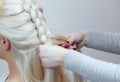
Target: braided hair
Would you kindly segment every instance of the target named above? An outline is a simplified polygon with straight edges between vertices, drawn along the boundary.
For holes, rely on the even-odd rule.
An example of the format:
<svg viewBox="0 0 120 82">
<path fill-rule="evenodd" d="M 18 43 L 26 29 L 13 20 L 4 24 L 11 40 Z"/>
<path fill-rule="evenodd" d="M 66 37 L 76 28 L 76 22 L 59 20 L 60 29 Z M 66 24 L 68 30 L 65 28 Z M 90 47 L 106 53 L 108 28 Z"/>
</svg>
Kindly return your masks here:
<svg viewBox="0 0 120 82">
<path fill-rule="evenodd" d="M 1 0 L 0 3 L 0 10 L 2 10 L 2 13 L 0 17 L 0 35 L 6 37 L 10 40 L 10 43 L 12 48 L 15 52 L 13 55 L 15 62 L 19 69 L 23 82 L 70 82 L 70 79 L 68 79 L 68 73 L 66 69 L 62 67 L 61 67 L 54 69 L 46 69 L 42 67 L 41 61 L 39 55 L 39 48 L 38 50 L 39 44 L 47 44 L 52 45 L 54 44 L 54 40 L 52 39 L 53 35 L 48 28 L 46 24 L 46 22 L 42 8 L 38 6 L 33 4 L 30 0 Z M 77 74 L 76 76 L 75 74 L 75 82 L 83 82 L 78 79 L 80 79 Z M 76 78 L 77 76 L 78 78 Z"/>
</svg>

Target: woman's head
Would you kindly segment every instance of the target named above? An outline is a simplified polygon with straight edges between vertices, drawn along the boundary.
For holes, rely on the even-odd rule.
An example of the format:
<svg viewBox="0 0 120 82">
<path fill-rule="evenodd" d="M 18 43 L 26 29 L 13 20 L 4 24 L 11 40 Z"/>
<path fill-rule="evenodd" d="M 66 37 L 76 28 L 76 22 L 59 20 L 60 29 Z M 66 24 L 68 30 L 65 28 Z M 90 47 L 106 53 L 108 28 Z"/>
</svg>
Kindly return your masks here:
<svg viewBox="0 0 120 82">
<path fill-rule="evenodd" d="M 2 5 L 1 3 L 0 7 L 3 11 L 0 17 L 0 55 L 2 54 L 4 57 L 3 52 L 3 47 L 5 46 L 4 52 L 8 52 L 8 48 L 11 53 L 11 56 L 13 56 L 16 63 L 20 71 L 22 76 L 23 76 L 24 80 L 26 79 L 30 82 L 38 80 L 38 82 L 43 79 L 43 72 L 41 64 L 40 59 L 38 56 L 38 47 L 40 43 L 45 43 L 48 37 L 46 36 L 50 34 L 45 27 L 46 27 L 45 22 L 45 20 L 43 16 L 43 12 L 41 8 L 38 7 L 31 3 L 31 1 L 27 0 L 0 0 L 2 1 Z"/>
<path fill-rule="evenodd" d="M 38 14 L 41 15 L 39 14 L 43 15 L 42 14 L 39 9 L 36 8 L 33 4 L 28 1 L 30 0 L 2 0 L 4 1 L 3 4 L 2 9 L 3 7 L 3 12 L 1 17 L 0 18 L 0 35 L 5 37 L 8 38 L 11 44 L 15 49 L 25 53 L 26 49 L 29 50 L 35 50 L 40 42 L 39 39 L 38 29 L 40 29 L 40 21 L 42 21 L 38 18 Z M 43 27 L 42 30 L 44 30 Z"/>
<path fill-rule="evenodd" d="M 4 53 L 2 51 L 1 53 L 2 49 L 3 51 L 2 46 L 6 46 L 5 47 L 4 51 L 8 52 L 8 50 L 12 53 L 11 55 L 14 59 L 14 60 L 18 67 L 22 77 L 23 82 L 69 82 L 68 78 L 67 78 L 65 70 L 62 69 L 64 68 L 50 69 L 45 69 L 42 67 L 40 59 L 38 53 L 39 55 L 39 52 L 38 47 L 40 43 L 43 44 L 52 44 L 53 40 L 50 39 L 52 35 L 46 26 L 45 19 L 43 15 L 43 10 L 36 5 L 32 4 L 33 3 L 29 0 L 1 0 L 2 4 L 0 6 L 0 10 L 2 10 L 0 17 L 0 54 Z M 11 52 L 10 50 L 11 48 Z"/>
</svg>

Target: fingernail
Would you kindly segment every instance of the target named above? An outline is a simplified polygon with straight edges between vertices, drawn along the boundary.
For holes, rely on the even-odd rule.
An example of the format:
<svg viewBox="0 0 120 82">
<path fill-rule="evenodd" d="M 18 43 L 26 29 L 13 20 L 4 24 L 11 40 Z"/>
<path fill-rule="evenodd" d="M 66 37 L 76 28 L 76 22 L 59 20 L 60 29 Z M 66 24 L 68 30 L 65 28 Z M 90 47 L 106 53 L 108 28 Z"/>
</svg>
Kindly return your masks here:
<svg viewBox="0 0 120 82">
<path fill-rule="evenodd" d="M 64 48 L 69 48 L 69 45 L 65 45 Z"/>
<path fill-rule="evenodd" d="M 77 50 L 77 48 L 73 48 L 73 50 Z"/>
<path fill-rule="evenodd" d="M 58 44 L 58 46 L 62 46 L 62 44 Z"/>
<path fill-rule="evenodd" d="M 71 42 L 67 41 L 65 42 L 69 44 Z"/>
<path fill-rule="evenodd" d="M 70 45 L 74 45 L 76 43 L 74 42 Z"/>
</svg>

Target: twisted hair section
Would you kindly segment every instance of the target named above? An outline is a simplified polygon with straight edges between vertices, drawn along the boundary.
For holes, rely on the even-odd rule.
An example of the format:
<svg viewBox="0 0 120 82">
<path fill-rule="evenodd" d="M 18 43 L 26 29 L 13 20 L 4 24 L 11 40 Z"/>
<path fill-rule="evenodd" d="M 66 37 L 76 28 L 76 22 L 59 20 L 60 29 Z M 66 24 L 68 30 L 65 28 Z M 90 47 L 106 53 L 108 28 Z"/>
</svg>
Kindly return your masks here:
<svg viewBox="0 0 120 82">
<path fill-rule="evenodd" d="M 13 53 L 14 59 L 18 67 L 21 74 L 22 79 L 23 77 L 23 82 L 70 82 L 70 79 L 68 79 L 68 74 L 67 70 L 62 67 L 61 67 L 54 69 L 46 69 L 42 67 L 41 61 L 39 57 L 39 50 L 38 48 L 39 44 L 44 44 L 53 45 L 55 42 L 53 38 L 52 40 L 53 35 L 48 28 L 46 24 L 46 22 L 42 8 L 37 5 L 33 4 L 30 0 L 0 0 L 0 12 L 1 10 L 0 17 L 0 35 L 6 37 L 10 40 L 11 46 L 14 50 L 15 51 L 14 55 Z M 79 79 L 79 78 L 76 74 L 75 77 L 78 77 L 75 82 L 81 82 Z"/>
</svg>

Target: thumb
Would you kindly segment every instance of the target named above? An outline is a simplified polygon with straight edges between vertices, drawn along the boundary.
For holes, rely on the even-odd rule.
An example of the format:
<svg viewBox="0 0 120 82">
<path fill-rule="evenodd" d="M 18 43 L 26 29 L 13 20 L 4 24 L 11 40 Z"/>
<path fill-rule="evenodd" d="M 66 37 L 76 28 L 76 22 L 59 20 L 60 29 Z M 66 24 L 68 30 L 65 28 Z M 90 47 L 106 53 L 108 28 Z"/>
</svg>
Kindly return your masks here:
<svg viewBox="0 0 120 82">
<path fill-rule="evenodd" d="M 39 45 L 39 49 L 41 50 L 44 45 Z"/>
<path fill-rule="evenodd" d="M 84 39 L 80 44 L 80 48 L 84 47 L 86 45 L 86 41 Z"/>
<path fill-rule="evenodd" d="M 43 51 L 41 52 L 45 51 L 46 45 L 39 45 L 39 50 L 40 52 Z"/>
<path fill-rule="evenodd" d="M 71 46 L 75 41 L 74 42 L 74 37 L 69 37 L 69 40 L 68 41 Z"/>
<path fill-rule="evenodd" d="M 54 39 L 58 40 L 67 41 L 69 39 L 65 36 L 57 35 L 53 37 L 55 38 Z"/>
</svg>

